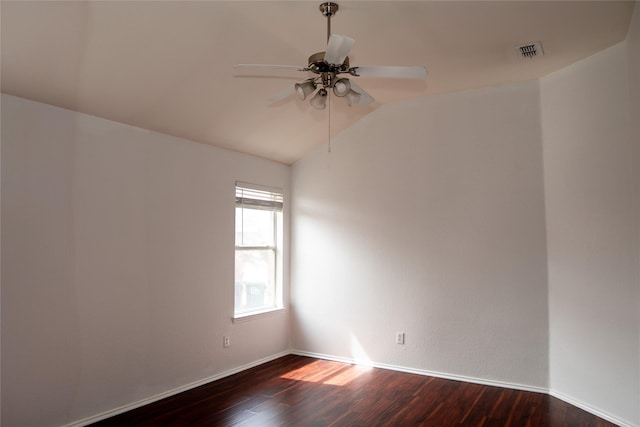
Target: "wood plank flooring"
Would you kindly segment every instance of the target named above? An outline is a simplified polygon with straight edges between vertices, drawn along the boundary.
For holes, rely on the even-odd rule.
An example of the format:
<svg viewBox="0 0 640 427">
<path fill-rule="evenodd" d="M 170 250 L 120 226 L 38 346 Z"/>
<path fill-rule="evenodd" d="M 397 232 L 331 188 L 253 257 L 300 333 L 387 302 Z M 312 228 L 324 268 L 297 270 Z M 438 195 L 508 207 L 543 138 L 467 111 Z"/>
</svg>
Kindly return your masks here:
<svg viewBox="0 0 640 427">
<path fill-rule="evenodd" d="M 251 369 L 128 412 L 94 424 L 94 426 L 364 426 L 569 426 L 615 426 L 610 423 L 548 395 L 473 384 L 387 370 L 359 366 L 293 355 L 289 355 Z"/>
</svg>

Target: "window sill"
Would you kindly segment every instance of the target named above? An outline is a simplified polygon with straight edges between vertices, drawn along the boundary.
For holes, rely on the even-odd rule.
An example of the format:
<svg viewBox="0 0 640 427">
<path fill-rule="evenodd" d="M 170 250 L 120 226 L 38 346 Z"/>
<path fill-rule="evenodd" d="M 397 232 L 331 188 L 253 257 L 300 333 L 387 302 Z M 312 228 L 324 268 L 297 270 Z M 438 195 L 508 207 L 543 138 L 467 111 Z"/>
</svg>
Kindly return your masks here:
<svg viewBox="0 0 640 427">
<path fill-rule="evenodd" d="M 243 314 L 234 315 L 232 321 L 234 324 L 241 323 L 273 316 L 283 314 L 287 310 L 283 307 L 275 308 Z"/>
</svg>

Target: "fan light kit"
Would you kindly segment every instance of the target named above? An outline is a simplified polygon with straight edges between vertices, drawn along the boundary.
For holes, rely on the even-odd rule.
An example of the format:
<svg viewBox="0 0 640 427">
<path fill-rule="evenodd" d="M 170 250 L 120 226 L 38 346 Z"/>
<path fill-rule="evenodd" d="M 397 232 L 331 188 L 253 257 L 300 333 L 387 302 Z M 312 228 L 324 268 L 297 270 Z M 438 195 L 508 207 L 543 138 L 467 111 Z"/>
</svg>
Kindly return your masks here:
<svg viewBox="0 0 640 427">
<path fill-rule="evenodd" d="M 239 64 L 234 68 L 245 68 L 296 69 L 300 71 L 313 73 L 315 76 L 299 82 L 294 85 L 293 89 L 298 98 L 302 100 L 310 98 L 310 104 L 315 108 L 321 110 L 326 108 L 328 95 L 331 91 L 336 96 L 342 98 L 349 105 L 368 105 L 375 99 L 359 86 L 350 78 L 343 76 L 356 77 L 392 78 L 409 79 L 424 79 L 427 73 L 426 68 L 422 66 L 350 66 L 348 54 L 355 43 L 355 39 L 331 33 L 331 19 L 339 9 L 338 3 L 326 2 L 319 6 L 320 13 L 327 18 L 327 46 L 325 51 L 313 54 L 308 59 L 308 65 L 304 67 L 281 65 Z M 290 87 L 282 93 L 271 98 L 272 101 L 278 101 L 292 94 Z"/>
</svg>

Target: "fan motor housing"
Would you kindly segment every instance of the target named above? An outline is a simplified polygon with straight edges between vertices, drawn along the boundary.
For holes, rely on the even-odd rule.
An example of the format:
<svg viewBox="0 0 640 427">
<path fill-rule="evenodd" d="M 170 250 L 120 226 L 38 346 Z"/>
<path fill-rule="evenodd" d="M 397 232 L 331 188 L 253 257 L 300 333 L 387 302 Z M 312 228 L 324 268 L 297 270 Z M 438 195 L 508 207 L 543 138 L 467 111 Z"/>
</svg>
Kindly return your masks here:
<svg viewBox="0 0 640 427">
<path fill-rule="evenodd" d="M 341 65 L 329 64 L 324 60 L 325 52 L 319 52 L 310 56 L 308 60 L 308 70 L 316 74 L 327 73 L 336 73 L 347 72 L 349 69 L 349 59 L 347 56 L 344 61 Z"/>
</svg>

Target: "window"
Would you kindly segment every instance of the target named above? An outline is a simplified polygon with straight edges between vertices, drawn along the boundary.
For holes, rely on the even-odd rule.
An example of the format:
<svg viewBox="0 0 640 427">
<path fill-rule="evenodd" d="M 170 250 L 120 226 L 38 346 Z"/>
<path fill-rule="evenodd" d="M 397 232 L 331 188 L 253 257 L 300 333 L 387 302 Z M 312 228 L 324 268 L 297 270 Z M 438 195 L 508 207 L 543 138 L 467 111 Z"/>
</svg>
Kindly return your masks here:
<svg viewBox="0 0 640 427">
<path fill-rule="evenodd" d="M 234 316 L 240 317 L 265 311 L 281 308 L 283 304 L 282 286 L 283 266 L 282 244 L 283 240 L 283 195 L 280 191 L 243 183 L 236 183 L 235 232 L 235 291 Z"/>
</svg>

